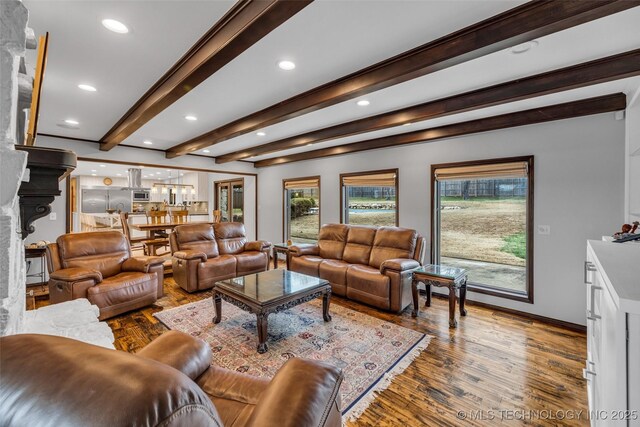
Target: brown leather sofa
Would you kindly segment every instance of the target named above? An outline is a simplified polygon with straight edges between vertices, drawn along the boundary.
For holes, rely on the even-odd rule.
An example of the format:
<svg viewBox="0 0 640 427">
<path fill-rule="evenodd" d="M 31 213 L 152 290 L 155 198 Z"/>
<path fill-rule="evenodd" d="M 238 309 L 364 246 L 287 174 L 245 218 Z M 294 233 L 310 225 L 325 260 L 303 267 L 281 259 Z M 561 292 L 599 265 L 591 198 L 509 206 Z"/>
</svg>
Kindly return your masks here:
<svg viewBox="0 0 640 427">
<path fill-rule="evenodd" d="M 132 257 L 129 243 L 124 235 L 116 230 L 104 232 L 90 232 L 67 234 L 58 237 L 57 241 L 47 246 L 47 262 L 50 278 L 48 282 L 50 299 L 53 304 L 80 298 L 86 298 L 100 309 L 100 321 L 122 313 L 152 304 L 163 295 L 163 286 L 164 272 L 161 258 L 148 256 Z"/>
<path fill-rule="evenodd" d="M 178 285 L 188 292 L 203 290 L 212 288 L 215 282 L 230 278 L 266 271 L 269 265 L 269 254 L 271 243 L 264 241 L 247 242 L 244 224 L 232 222 L 210 224 L 190 224 L 178 226 L 170 236 L 170 241 L 172 256 L 173 276 Z"/>
<path fill-rule="evenodd" d="M 389 311 L 400 312 L 411 303 L 411 288 L 412 270 L 420 266 L 424 256 L 425 239 L 414 230 L 395 227 L 382 227 L 358 226 L 342 224 L 328 224 L 321 227 L 318 243 L 314 245 L 299 245 L 289 247 L 289 266 L 290 270 L 326 279 L 332 284 L 332 293 Z"/>
<path fill-rule="evenodd" d="M 212 366 L 212 353 L 208 344 L 181 332 L 169 331 L 155 340 L 136 355 L 100 347 L 62 337 L 29 334 L 0 337 L 0 412 L 3 426 L 67 426 L 71 427 L 170 426 L 212 426 L 221 427 L 262 426 L 266 427 L 341 426 L 339 389 L 343 378 L 340 369 L 320 362 L 295 358 L 288 360 L 271 381 Z"/>
</svg>

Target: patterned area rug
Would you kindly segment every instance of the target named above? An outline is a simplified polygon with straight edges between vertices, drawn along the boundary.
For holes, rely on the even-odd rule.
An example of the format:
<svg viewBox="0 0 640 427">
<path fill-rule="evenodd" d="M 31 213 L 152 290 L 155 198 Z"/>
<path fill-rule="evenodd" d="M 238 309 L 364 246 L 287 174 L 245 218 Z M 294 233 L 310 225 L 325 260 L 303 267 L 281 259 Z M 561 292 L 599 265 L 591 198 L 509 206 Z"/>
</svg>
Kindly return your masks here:
<svg viewBox="0 0 640 427">
<path fill-rule="evenodd" d="M 268 333 L 269 352 L 260 355 L 256 350 L 257 342 L 256 316 L 223 301 L 221 322 L 216 325 L 212 323 L 214 312 L 212 300 L 207 299 L 154 314 L 168 329 L 178 330 L 200 338 L 209 343 L 213 351 L 215 365 L 261 377 L 272 377 L 285 361 L 293 357 L 300 357 L 328 362 L 343 369 L 345 378 L 341 388 L 343 415 L 348 419 L 356 419 L 375 398 L 375 393 L 386 388 L 394 376 L 402 372 L 428 345 L 430 336 L 333 304 L 331 308 L 332 321 L 324 323 L 322 315 L 322 301 L 318 299 L 269 316 Z"/>
</svg>

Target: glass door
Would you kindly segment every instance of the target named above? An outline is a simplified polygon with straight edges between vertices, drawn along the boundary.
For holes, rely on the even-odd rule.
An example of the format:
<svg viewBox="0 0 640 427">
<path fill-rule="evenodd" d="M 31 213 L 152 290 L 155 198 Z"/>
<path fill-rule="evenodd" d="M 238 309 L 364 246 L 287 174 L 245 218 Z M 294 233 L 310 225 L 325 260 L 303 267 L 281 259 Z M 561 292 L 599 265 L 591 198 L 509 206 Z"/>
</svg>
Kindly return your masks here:
<svg viewBox="0 0 640 427">
<path fill-rule="evenodd" d="M 221 222 L 244 222 L 244 180 L 236 180 L 232 181 L 217 181 L 214 183 L 215 199 L 215 209 L 220 211 L 221 215 Z"/>
</svg>

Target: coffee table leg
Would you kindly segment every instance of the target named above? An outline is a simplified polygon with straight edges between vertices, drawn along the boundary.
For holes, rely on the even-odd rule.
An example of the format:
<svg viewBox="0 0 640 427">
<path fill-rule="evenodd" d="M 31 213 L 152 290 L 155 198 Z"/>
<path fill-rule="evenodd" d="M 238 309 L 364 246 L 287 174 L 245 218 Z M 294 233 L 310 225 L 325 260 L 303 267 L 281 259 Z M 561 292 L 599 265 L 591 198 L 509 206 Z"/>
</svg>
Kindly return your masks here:
<svg viewBox="0 0 640 427">
<path fill-rule="evenodd" d="M 257 349 L 258 353 L 263 354 L 268 350 L 268 346 L 266 342 L 268 336 L 267 327 L 267 323 L 268 313 L 257 313 L 257 326 L 259 342 Z"/>
<path fill-rule="evenodd" d="M 412 280 L 412 294 L 413 304 L 412 317 L 417 317 L 418 312 L 419 308 L 418 291 L 417 285 L 418 287 L 418 281 L 416 280 Z"/>
<path fill-rule="evenodd" d="M 425 288 L 426 296 L 425 307 L 430 307 L 431 305 L 431 296 L 432 298 L 431 290 L 431 286 L 429 283 L 425 283 Z"/>
<path fill-rule="evenodd" d="M 332 290 L 327 290 L 323 295 L 323 315 L 324 321 L 330 321 L 333 319 L 332 318 L 329 312 L 330 305 L 331 291 Z"/>
<path fill-rule="evenodd" d="M 467 281 L 463 282 L 460 288 L 460 302 L 459 300 L 460 308 L 460 315 L 462 316 L 466 316 L 467 312 L 465 307 L 466 295 L 467 288 L 466 287 L 466 282 Z"/>
<path fill-rule="evenodd" d="M 213 323 L 217 324 L 220 323 L 221 319 L 221 295 L 214 291 L 213 294 L 213 301 L 215 309 L 215 315 L 213 319 Z"/>
<path fill-rule="evenodd" d="M 452 284 L 449 287 L 449 320 L 450 328 L 456 328 L 457 326 L 457 322 L 455 318 L 455 309 L 456 301 L 455 286 L 456 285 Z"/>
<path fill-rule="evenodd" d="M 273 257 L 274 269 L 278 269 L 278 251 L 275 249 L 273 249 Z"/>
</svg>

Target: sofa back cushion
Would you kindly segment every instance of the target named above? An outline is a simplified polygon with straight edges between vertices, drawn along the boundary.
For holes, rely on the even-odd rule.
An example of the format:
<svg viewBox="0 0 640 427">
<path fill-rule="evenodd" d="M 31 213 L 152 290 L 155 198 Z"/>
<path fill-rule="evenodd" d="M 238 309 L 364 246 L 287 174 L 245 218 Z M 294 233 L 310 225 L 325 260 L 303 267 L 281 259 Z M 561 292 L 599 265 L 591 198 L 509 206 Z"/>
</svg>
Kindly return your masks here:
<svg viewBox="0 0 640 427">
<path fill-rule="evenodd" d="M 191 250 L 205 253 L 209 259 L 219 256 L 219 251 L 217 243 L 215 239 L 213 227 L 209 224 L 188 224 L 175 227 L 174 236 L 178 251 Z"/>
<path fill-rule="evenodd" d="M 377 229 L 376 227 L 368 226 L 350 226 L 347 238 L 347 242 L 343 254 L 343 260 L 348 263 L 368 265 L 373 244 Z"/>
<path fill-rule="evenodd" d="M 369 261 L 369 265 L 377 269 L 385 260 L 397 258 L 403 258 L 412 259 L 414 256 L 417 238 L 417 233 L 415 230 L 396 227 L 379 227 L 376 233 Z"/>
<path fill-rule="evenodd" d="M 326 259 L 334 259 L 341 260 L 346 243 L 349 227 L 348 225 L 342 224 L 326 224 L 321 227 L 318 240 L 319 256 Z"/>
<path fill-rule="evenodd" d="M 237 254 L 244 251 L 244 246 L 247 241 L 245 227 L 243 223 L 235 222 L 225 222 L 223 223 L 218 223 L 214 224 L 214 228 L 215 236 L 217 240 L 220 253 L 223 254 Z"/>
<path fill-rule="evenodd" d="M 124 235 L 118 231 L 108 231 L 106 232 L 91 232 L 67 234 L 58 237 L 57 244 L 61 262 L 62 268 L 77 268 L 94 269 L 100 271 L 104 277 L 108 277 L 121 273 L 121 264 L 131 256 L 129 244 Z"/>
</svg>

